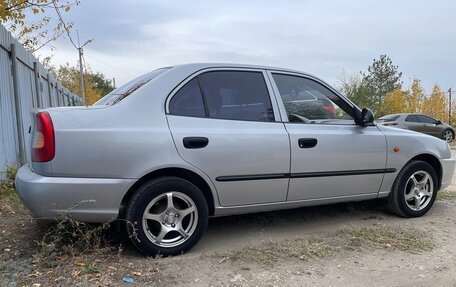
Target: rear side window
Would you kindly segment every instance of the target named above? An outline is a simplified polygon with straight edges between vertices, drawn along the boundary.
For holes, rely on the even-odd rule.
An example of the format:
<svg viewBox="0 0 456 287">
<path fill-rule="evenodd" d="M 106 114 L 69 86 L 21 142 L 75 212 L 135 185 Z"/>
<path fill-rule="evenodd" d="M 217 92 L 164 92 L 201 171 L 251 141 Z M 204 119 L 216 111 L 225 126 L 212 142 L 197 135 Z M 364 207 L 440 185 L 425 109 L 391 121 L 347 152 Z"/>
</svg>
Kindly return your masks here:
<svg viewBox="0 0 456 287">
<path fill-rule="evenodd" d="M 184 116 L 201 117 L 205 117 L 205 112 L 203 100 L 202 95 L 199 84 L 197 78 L 194 78 L 182 87 L 173 97 L 170 102 L 169 107 L 170 114 Z"/>
<path fill-rule="evenodd" d="M 208 112 L 208 116 L 212 118 L 236 120 L 261 121 L 274 121 L 274 117 L 269 93 L 262 72 L 232 71 L 215 71 L 205 73 L 199 76 L 201 80 L 203 92 L 207 103 Z"/>
<path fill-rule="evenodd" d="M 415 115 L 408 115 L 405 120 L 405 121 L 410 122 L 419 122 L 418 117 Z"/>
<path fill-rule="evenodd" d="M 194 78 L 182 87 L 171 99 L 169 105 L 169 113 L 173 115 L 200 117 L 207 117 L 217 119 L 257 121 L 274 121 L 274 116 L 270 97 L 266 83 L 262 72 L 238 71 L 214 71 L 204 73 Z"/>
<path fill-rule="evenodd" d="M 94 105 L 104 105 L 109 106 L 117 103 L 121 101 L 140 88 L 149 82 L 162 74 L 171 68 L 161 68 L 141 76 L 116 89 L 111 92 L 97 101 Z"/>
</svg>

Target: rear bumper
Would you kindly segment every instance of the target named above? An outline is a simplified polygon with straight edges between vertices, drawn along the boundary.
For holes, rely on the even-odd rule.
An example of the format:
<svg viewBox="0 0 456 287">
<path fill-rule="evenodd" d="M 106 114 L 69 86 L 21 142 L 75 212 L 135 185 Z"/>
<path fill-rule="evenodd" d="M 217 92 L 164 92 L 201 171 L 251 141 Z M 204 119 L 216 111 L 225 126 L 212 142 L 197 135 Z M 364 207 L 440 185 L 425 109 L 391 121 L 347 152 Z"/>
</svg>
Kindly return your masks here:
<svg viewBox="0 0 456 287">
<path fill-rule="evenodd" d="M 123 197 L 136 180 L 132 179 L 110 179 L 86 178 L 46 177 L 35 173 L 26 165 L 19 169 L 16 178 L 16 187 L 19 195 L 26 206 L 32 213 L 35 217 L 45 219 L 55 219 L 59 214 L 70 213 L 74 219 L 87 222 L 105 222 L 117 218 L 121 202 Z"/>
<path fill-rule="evenodd" d="M 452 158 L 448 158 L 450 159 L 441 159 L 440 161 L 442 168 L 442 176 L 441 189 L 443 189 L 447 187 L 451 184 L 453 177 L 455 171 L 456 159 Z"/>
</svg>

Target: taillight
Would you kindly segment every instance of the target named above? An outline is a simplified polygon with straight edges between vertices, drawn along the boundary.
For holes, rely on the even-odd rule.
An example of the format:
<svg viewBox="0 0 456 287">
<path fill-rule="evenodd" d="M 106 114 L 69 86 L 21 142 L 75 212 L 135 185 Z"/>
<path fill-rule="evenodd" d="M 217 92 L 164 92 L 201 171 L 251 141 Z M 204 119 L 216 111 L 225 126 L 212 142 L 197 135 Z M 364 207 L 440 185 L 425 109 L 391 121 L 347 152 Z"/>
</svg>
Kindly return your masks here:
<svg viewBox="0 0 456 287">
<path fill-rule="evenodd" d="M 335 115 L 336 111 L 335 112 L 335 107 L 332 105 L 323 105 L 322 108 L 331 113 Z"/>
<path fill-rule="evenodd" d="M 32 144 L 32 162 L 46 162 L 50 161 L 54 158 L 55 154 L 55 142 L 54 129 L 51 117 L 47 112 L 39 112 L 36 117 L 36 128 L 33 135 Z"/>
</svg>

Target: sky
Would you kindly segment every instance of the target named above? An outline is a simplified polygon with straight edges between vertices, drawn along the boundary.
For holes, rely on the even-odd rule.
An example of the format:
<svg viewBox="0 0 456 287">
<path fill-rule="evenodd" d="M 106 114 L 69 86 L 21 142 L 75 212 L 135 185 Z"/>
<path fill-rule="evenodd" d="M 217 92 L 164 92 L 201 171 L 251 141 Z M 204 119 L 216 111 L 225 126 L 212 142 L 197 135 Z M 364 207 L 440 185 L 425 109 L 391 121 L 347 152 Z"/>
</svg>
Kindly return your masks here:
<svg viewBox="0 0 456 287">
<path fill-rule="evenodd" d="M 255 64 L 295 69 L 316 75 L 336 87 L 344 74 L 355 74 L 366 70 L 369 65 L 382 54 L 388 55 L 403 74 L 404 86 L 409 86 L 413 77 L 421 79 L 426 92 L 430 93 L 434 83 L 439 84 L 445 91 L 451 88 L 456 89 L 456 0 L 422 1 L 418 0 L 384 1 L 351 0 L 257 1 L 175 1 L 153 0 L 82 0 L 79 5 L 63 15 L 65 21 L 74 21 L 72 34 L 75 39 L 77 29 L 81 43 L 89 39 L 95 40 L 84 48 L 85 62 L 92 70 L 102 72 L 109 78 L 115 78 L 117 86 L 156 68 L 186 63 L 205 62 Z M 66 36 L 54 43 L 56 50 L 42 49 L 39 54 L 46 55 L 53 54 L 52 63 L 57 66 L 63 64 L 77 65 L 78 54 Z"/>
</svg>

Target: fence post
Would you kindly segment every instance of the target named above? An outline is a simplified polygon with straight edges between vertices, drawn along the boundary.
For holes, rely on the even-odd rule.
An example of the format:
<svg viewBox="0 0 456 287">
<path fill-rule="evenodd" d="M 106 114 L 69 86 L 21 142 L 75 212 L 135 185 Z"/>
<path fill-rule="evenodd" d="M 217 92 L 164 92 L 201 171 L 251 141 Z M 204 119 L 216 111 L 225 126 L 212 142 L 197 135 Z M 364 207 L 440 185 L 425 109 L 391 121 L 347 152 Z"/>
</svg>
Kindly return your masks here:
<svg viewBox="0 0 456 287">
<path fill-rule="evenodd" d="M 42 103 L 40 89 L 40 81 L 39 77 L 38 66 L 37 62 L 33 62 L 34 75 L 35 83 L 35 87 L 37 103 L 37 107 L 40 108 L 42 107 Z"/>
<path fill-rule="evenodd" d="M 16 124 L 16 129 L 18 137 L 19 147 L 19 154 L 18 158 L 21 166 L 25 164 L 26 162 L 25 147 L 25 143 L 23 131 L 23 122 L 22 115 L 21 102 L 20 95 L 18 87 L 19 86 L 18 82 L 17 59 L 16 48 L 15 44 L 11 44 L 11 69 L 13 84 L 14 102 L 15 106 Z"/>
<path fill-rule="evenodd" d="M 50 75 L 48 71 L 47 78 L 48 91 L 49 105 L 51 107 L 53 107 L 52 95 L 51 88 L 50 79 Z"/>
<path fill-rule="evenodd" d="M 57 102 L 57 106 L 61 106 L 60 91 L 59 86 L 60 86 L 58 82 L 57 81 L 55 86 L 56 92 L 56 96 Z"/>
</svg>

